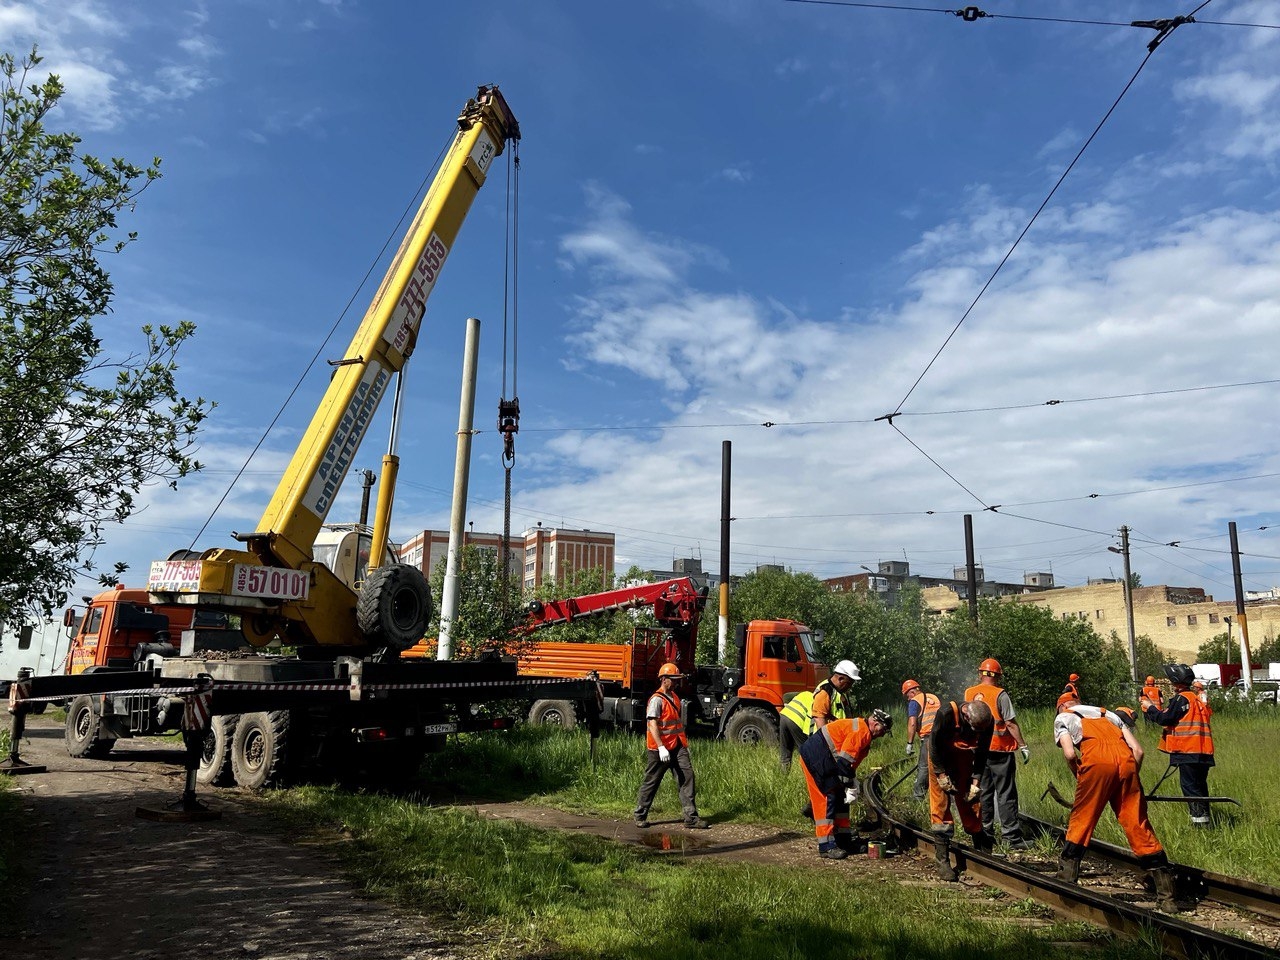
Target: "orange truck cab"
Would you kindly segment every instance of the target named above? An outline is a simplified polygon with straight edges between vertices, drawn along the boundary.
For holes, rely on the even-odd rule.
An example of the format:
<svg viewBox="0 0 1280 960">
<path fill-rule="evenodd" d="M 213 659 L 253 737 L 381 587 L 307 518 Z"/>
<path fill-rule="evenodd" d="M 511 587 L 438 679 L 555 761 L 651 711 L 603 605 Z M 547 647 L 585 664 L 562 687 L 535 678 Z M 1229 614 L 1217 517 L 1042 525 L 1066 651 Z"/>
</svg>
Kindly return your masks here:
<svg viewBox="0 0 1280 960">
<path fill-rule="evenodd" d="M 183 631 L 199 629 L 203 646 L 208 647 L 212 634 L 222 634 L 226 619 L 223 615 L 206 613 L 186 605 L 162 605 L 151 603 L 146 589 L 131 589 L 119 585 L 87 599 L 88 606 L 84 613 L 72 606 L 64 612 L 64 625 L 74 629 L 69 652 L 65 662 L 65 674 L 80 674 L 92 668 L 120 667 L 131 668 L 138 657 L 140 646 L 145 653 L 148 644 L 167 643 L 178 649 Z"/>
</svg>

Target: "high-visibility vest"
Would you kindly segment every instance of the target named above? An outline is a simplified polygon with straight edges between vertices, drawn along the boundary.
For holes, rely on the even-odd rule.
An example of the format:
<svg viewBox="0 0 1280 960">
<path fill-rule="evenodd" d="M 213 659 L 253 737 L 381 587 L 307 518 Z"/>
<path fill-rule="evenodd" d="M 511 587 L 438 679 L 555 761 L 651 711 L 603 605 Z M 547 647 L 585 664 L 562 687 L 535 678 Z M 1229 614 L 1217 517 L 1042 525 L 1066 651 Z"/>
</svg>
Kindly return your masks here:
<svg viewBox="0 0 1280 960">
<path fill-rule="evenodd" d="M 681 710 L 681 701 L 675 693 L 666 694 L 659 692 L 650 697 L 649 706 L 656 699 L 661 701 L 661 712 L 658 718 L 659 737 L 661 744 L 671 750 L 680 745 L 687 746 L 687 738 Z M 648 723 L 646 721 L 646 741 L 648 750 L 657 750 L 659 745 L 654 739 Z"/>
<path fill-rule="evenodd" d="M 1163 700 L 1162 693 L 1159 687 L 1152 685 L 1144 685 L 1142 691 L 1142 695 L 1153 702 L 1158 709 L 1163 710 Z"/>
<path fill-rule="evenodd" d="M 1214 752 L 1214 746 L 1210 724 L 1210 710 L 1197 697 L 1181 691 L 1177 691 L 1171 701 L 1181 696 L 1188 704 L 1188 709 L 1181 719 L 1174 725 L 1164 727 L 1159 746 L 1160 751 L 1172 754 L 1200 754 L 1212 756 Z"/>
<path fill-rule="evenodd" d="M 919 705 L 921 712 L 918 719 L 917 734 L 922 737 L 927 736 L 931 733 L 935 716 L 942 703 L 935 694 L 919 691 L 908 699 Z"/>
<path fill-rule="evenodd" d="M 849 713 L 849 704 L 845 695 L 836 689 L 829 679 L 820 683 L 815 689 L 812 698 L 816 698 L 818 693 L 825 691 L 829 698 L 830 707 L 829 722 L 834 720 L 847 718 Z M 812 699 L 809 707 L 812 712 Z"/>
<path fill-rule="evenodd" d="M 812 692 L 802 692 L 791 698 L 784 706 L 780 712 L 782 716 L 789 718 L 806 735 L 812 733 L 812 723 L 811 708 L 814 695 Z"/>
<path fill-rule="evenodd" d="M 990 752 L 1014 752 L 1017 748 L 1017 741 L 1008 730 L 1007 722 L 1001 715 L 998 704 L 1000 694 L 1005 692 L 1003 688 L 992 684 L 980 684 L 967 688 L 965 696 L 966 701 L 981 700 L 988 705 L 992 713 L 994 724 Z"/>
<path fill-rule="evenodd" d="M 856 768 L 868 754 L 872 740 L 868 724 L 861 717 L 836 719 L 821 728 L 821 734 L 833 758 L 846 760 Z"/>
</svg>

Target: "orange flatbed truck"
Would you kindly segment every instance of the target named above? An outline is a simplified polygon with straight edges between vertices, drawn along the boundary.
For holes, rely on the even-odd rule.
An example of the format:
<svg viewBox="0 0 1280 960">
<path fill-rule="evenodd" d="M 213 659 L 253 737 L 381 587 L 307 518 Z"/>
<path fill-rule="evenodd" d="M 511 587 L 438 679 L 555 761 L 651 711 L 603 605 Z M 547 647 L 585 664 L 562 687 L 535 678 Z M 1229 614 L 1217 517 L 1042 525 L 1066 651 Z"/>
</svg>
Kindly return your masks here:
<svg viewBox="0 0 1280 960">
<path fill-rule="evenodd" d="M 778 714 L 789 694 L 811 691 L 830 674 L 827 666 L 819 661 L 816 638 L 806 625 L 790 620 L 756 620 L 736 626 L 734 666 L 695 664 L 698 625 L 706 597 L 687 577 L 654 584 L 644 584 L 562 601 L 534 603 L 524 633 L 567 621 L 629 607 L 652 606 L 659 628 L 637 628 L 632 643 L 621 644 L 515 641 L 518 675 L 529 678 L 564 679 L 591 676 L 599 681 L 597 704 L 601 723 L 642 730 L 647 701 L 658 685 L 658 669 L 665 662 L 675 662 L 685 676 L 677 689 L 685 706 L 687 728 L 743 743 L 777 743 Z M 574 728 L 590 716 L 593 706 L 582 700 L 560 698 L 534 700 L 528 712 L 529 722 Z"/>
</svg>

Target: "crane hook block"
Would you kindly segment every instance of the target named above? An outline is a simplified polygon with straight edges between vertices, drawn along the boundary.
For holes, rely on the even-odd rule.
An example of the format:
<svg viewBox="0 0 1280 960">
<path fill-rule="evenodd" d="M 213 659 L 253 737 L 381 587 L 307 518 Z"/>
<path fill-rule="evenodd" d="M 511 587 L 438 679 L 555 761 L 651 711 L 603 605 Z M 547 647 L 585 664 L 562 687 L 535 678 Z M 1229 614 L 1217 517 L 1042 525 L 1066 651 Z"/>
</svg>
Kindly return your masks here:
<svg viewBox="0 0 1280 960">
<path fill-rule="evenodd" d="M 519 402 L 517 397 L 510 400 L 500 399 L 497 424 L 497 428 L 504 438 L 504 459 L 508 461 L 514 460 L 514 438 L 519 429 Z"/>
</svg>

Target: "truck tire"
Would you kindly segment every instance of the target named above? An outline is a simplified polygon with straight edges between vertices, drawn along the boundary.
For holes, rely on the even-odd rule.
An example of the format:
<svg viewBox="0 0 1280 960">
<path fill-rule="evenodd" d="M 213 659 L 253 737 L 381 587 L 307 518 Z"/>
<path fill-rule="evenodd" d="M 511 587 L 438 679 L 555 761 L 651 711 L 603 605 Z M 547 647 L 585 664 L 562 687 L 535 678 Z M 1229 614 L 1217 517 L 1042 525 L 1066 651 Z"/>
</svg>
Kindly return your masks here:
<svg viewBox="0 0 1280 960">
<path fill-rule="evenodd" d="M 726 741 L 748 744 L 776 745 L 778 741 L 777 716 L 760 708 L 746 707 L 734 713 L 725 726 L 725 737 Z"/>
<path fill-rule="evenodd" d="M 424 638 L 432 610 L 429 585 L 419 569 L 408 564 L 394 564 L 371 571 L 360 592 L 356 610 L 358 627 L 371 644 L 389 647 L 397 651 L 407 649 Z"/>
<path fill-rule="evenodd" d="M 531 707 L 528 716 L 528 723 L 532 725 L 542 725 L 559 727 L 569 730 L 574 730 L 577 726 L 577 711 L 575 706 L 572 702 L 563 700 L 537 700 Z"/>
<path fill-rule="evenodd" d="M 257 790 L 280 785 L 285 778 L 287 763 L 290 716 L 288 711 L 246 713 L 239 716 L 232 741 L 231 758 L 232 773 L 236 784 L 246 789 Z"/>
<path fill-rule="evenodd" d="M 87 695 L 80 695 L 74 699 L 68 708 L 66 717 L 65 742 L 68 753 L 71 757 L 99 759 L 108 756 L 116 739 L 102 736 L 102 720 L 93 698 Z"/>
<path fill-rule="evenodd" d="M 214 785 L 224 785 L 232 781 L 231 762 L 232 748 L 238 715 L 219 715 L 212 718 L 210 728 L 206 736 L 199 765 L 197 771 L 197 779 L 200 783 Z"/>
</svg>

